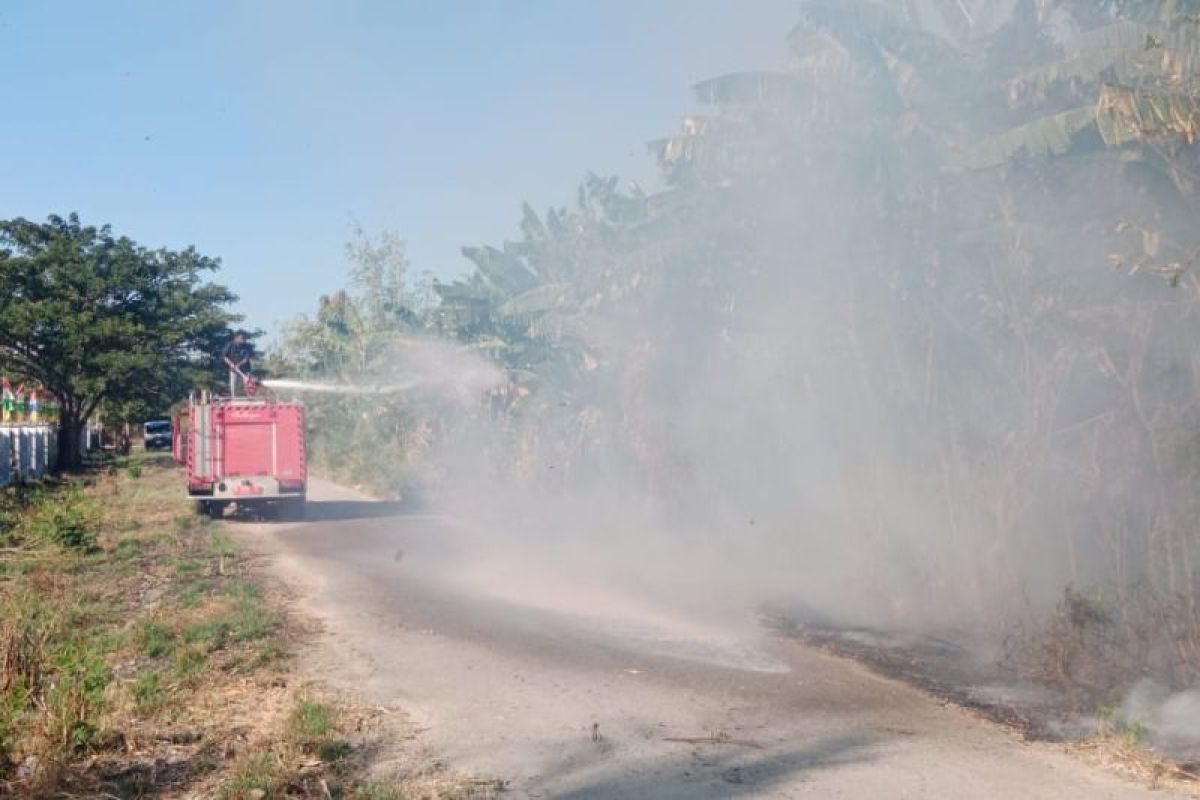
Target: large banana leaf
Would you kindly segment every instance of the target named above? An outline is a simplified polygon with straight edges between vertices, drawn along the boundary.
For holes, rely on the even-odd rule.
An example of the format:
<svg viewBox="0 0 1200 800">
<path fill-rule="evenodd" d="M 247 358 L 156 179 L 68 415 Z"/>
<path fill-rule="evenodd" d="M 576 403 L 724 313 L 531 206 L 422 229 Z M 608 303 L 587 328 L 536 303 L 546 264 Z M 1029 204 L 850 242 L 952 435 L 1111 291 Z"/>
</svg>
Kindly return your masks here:
<svg viewBox="0 0 1200 800">
<path fill-rule="evenodd" d="M 1113 147 L 1154 138 L 1177 137 L 1190 144 L 1200 138 L 1200 100 L 1194 92 L 1188 92 L 1109 85 L 1102 90 L 1097 109 L 1097 121 L 1100 132 L 1106 144 Z"/>
<path fill-rule="evenodd" d="M 1200 17 L 1190 15 L 1177 17 L 1167 26 L 1166 33 L 1160 38 L 1148 37 L 1143 47 L 1157 64 L 1161 76 L 1166 80 L 1177 82 L 1195 81 L 1197 71 L 1200 66 Z"/>
<path fill-rule="evenodd" d="M 493 286 L 510 295 L 518 294 L 534 287 L 537 283 L 537 279 L 521 261 L 513 256 L 491 246 L 483 247 L 462 247 L 463 255 L 474 263 L 483 277 Z"/>
<path fill-rule="evenodd" d="M 847 84 L 861 83 L 878 73 L 878 61 L 874 59 L 865 60 L 855 55 L 848 47 L 828 32 L 811 30 L 808 26 L 797 26 L 788 37 L 792 58 L 789 64 L 789 72 L 801 77 L 816 90 L 826 92 L 841 92 Z"/>
<path fill-rule="evenodd" d="M 937 11 L 943 21 L 954 37 L 959 40 L 965 40 L 970 34 L 975 22 L 973 15 L 962 0 L 931 0 L 931 4 Z"/>
<path fill-rule="evenodd" d="M 978 170 L 1000 166 L 1020 156 L 1031 157 L 1065 154 L 1071 149 L 1074 137 L 1082 131 L 1096 125 L 1096 106 L 1087 105 L 1059 113 L 1009 130 L 982 140 L 951 160 L 949 167 L 955 170 Z"/>
<path fill-rule="evenodd" d="M 1162 34 L 1160 28 L 1129 21 L 1122 21 L 1080 33 L 1070 39 L 1065 46 L 1065 51 L 1068 56 L 1074 56 L 1103 51 L 1118 52 L 1144 49 L 1149 37 Z"/>
<path fill-rule="evenodd" d="M 704 115 L 687 115 L 683 118 L 682 125 L 682 132 L 686 135 L 701 135 L 706 134 L 716 118 L 712 116 Z"/>
<path fill-rule="evenodd" d="M 648 150 L 657 158 L 660 163 L 668 163 L 682 161 L 693 161 L 708 142 L 707 136 L 691 134 L 683 134 L 653 140 L 647 143 Z"/>
<path fill-rule="evenodd" d="M 497 313 L 503 317 L 531 316 L 567 306 L 572 295 L 573 283 L 561 282 L 536 287 L 508 300 L 497 309 Z"/>
<path fill-rule="evenodd" d="M 693 194 L 673 188 L 669 188 L 654 193 L 646 198 L 646 205 L 648 220 L 653 221 L 663 218 L 668 218 L 686 211 L 696 201 Z"/>
<path fill-rule="evenodd" d="M 1127 84 L 1150 80 L 1177 83 L 1195 80 L 1200 61 L 1200 30 L 1194 22 L 1181 19 L 1169 26 L 1154 27 L 1131 22 L 1123 22 L 1085 33 L 1070 42 L 1066 49 L 1068 58 L 1025 73 L 1011 82 L 1015 94 L 1040 93 L 1061 82 L 1074 81 L 1089 83 L 1111 80 Z"/>
<path fill-rule="evenodd" d="M 457 280 L 451 283 L 434 282 L 432 288 L 442 301 L 444 305 L 485 305 L 491 303 L 494 299 L 494 293 L 472 283 Z"/>
<path fill-rule="evenodd" d="M 912 26 L 902 14 L 867 0 L 809 0 L 801 5 L 801 22 L 788 37 L 792 40 L 798 40 L 806 30 L 828 33 L 849 48 L 870 55 L 888 53 L 925 73 L 936 72 L 944 75 L 965 69 L 962 54 L 950 43 L 932 32 Z"/>
<path fill-rule="evenodd" d="M 1124 83 L 1132 82 L 1152 72 L 1152 68 L 1141 54 L 1115 50 L 1100 50 L 1082 54 L 1024 73 L 1013 80 L 1009 85 L 1013 98 L 1044 94 L 1051 86 L 1070 81 L 1094 83 L 1108 77 Z"/>
<path fill-rule="evenodd" d="M 780 72 L 752 71 L 727 74 L 695 84 L 693 88 L 697 101 L 702 104 L 715 105 L 756 105 L 766 102 L 786 102 L 799 98 L 804 86 L 796 77 Z"/>
<path fill-rule="evenodd" d="M 800 5 L 801 25 L 827 29 L 831 27 L 842 29 L 852 28 L 869 33 L 875 33 L 886 28 L 904 28 L 910 26 L 906 15 L 880 3 L 869 0 L 805 0 Z"/>
<path fill-rule="evenodd" d="M 1009 10 L 1012 4 L 999 0 L 929 0 L 929 4 L 937 11 L 941 20 L 957 41 L 963 42 L 992 31 L 998 14 Z"/>
<path fill-rule="evenodd" d="M 522 215 L 521 230 L 527 240 L 541 240 L 547 238 L 547 232 L 546 227 L 530 204 L 526 201 L 522 206 Z"/>
</svg>

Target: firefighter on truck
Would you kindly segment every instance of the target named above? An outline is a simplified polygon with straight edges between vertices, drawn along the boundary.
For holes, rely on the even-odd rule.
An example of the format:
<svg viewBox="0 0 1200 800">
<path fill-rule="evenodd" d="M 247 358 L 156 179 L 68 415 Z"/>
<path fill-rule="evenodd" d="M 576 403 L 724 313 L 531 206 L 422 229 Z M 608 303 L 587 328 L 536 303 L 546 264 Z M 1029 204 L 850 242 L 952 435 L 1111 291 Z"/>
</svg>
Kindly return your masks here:
<svg viewBox="0 0 1200 800">
<path fill-rule="evenodd" d="M 236 397 L 239 378 L 244 393 L 248 395 L 253 393 L 254 389 L 251 375 L 253 351 L 253 346 L 248 342 L 245 332 L 239 330 L 234 333 L 232 338 L 223 351 L 223 358 L 229 369 L 229 381 L 230 397 Z"/>
</svg>

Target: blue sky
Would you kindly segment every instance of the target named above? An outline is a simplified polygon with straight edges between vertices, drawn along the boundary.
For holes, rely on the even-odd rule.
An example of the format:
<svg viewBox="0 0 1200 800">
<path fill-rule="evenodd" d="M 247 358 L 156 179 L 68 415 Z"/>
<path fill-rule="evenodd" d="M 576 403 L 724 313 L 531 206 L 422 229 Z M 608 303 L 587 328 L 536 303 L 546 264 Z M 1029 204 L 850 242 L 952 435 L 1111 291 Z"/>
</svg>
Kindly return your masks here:
<svg viewBox="0 0 1200 800">
<path fill-rule="evenodd" d="M 0 218 L 78 211 L 86 223 L 105 223 L 149 246 L 195 247 L 224 261 L 218 279 L 236 290 L 249 325 L 272 330 L 344 283 L 343 245 L 357 224 L 369 231 L 393 230 L 407 241 L 414 269 L 450 279 L 469 270 L 459 245 L 497 242 L 515 234 L 523 199 L 540 209 L 569 201 L 586 170 L 654 183 L 655 171 L 644 141 L 672 132 L 690 107 L 690 83 L 728 71 L 779 66 L 786 59 L 784 36 L 795 19 L 792 0 L 626 0 L 359 2 L 59 2 L 7 0 L 0 5 L 0 61 L 5 111 L 0 120 Z"/>
</svg>

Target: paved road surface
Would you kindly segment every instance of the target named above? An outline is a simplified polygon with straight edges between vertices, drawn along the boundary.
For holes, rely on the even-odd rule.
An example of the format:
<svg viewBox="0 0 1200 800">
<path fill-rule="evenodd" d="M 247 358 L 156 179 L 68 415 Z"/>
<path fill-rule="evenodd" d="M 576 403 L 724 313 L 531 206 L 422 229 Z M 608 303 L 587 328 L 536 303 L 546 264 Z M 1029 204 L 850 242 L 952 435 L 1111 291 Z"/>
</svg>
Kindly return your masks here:
<svg viewBox="0 0 1200 800">
<path fill-rule="evenodd" d="M 241 531 L 270 555 L 275 570 L 299 591 L 305 609 L 326 622 L 316 661 L 333 682 L 414 714 L 433 750 L 456 768 L 509 780 L 514 798 L 1167 798 L 1097 771 L 1050 745 L 1027 745 L 1005 730 L 898 683 L 882 679 L 853 664 L 766 634 L 745 637 L 639 605 L 617 591 L 542 569 L 525 576 L 512 564 L 477 562 L 463 531 L 448 521 L 426 516 L 407 516 L 332 485 L 316 482 L 307 522 L 290 524 L 247 524 Z"/>
</svg>

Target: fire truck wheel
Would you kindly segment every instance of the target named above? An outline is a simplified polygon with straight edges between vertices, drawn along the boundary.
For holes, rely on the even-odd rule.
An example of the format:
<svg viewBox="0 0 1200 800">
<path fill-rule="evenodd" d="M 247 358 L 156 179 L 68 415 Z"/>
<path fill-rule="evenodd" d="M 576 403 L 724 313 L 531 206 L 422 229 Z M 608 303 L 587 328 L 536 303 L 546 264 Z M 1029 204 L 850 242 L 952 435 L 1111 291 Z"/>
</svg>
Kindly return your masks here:
<svg viewBox="0 0 1200 800">
<path fill-rule="evenodd" d="M 224 504 L 216 501 L 208 501 L 208 508 L 207 512 L 209 517 L 213 519 L 222 519 L 224 512 Z"/>
</svg>

